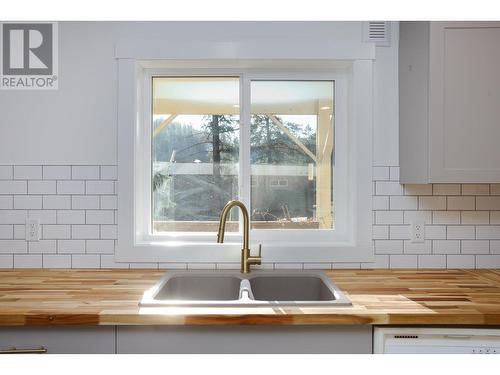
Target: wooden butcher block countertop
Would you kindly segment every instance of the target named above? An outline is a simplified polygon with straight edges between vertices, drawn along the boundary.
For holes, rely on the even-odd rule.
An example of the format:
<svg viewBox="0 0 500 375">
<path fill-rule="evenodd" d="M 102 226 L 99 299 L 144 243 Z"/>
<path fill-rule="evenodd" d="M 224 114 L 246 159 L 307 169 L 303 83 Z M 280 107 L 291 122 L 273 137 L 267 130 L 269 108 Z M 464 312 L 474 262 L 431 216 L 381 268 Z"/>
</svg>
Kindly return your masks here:
<svg viewBox="0 0 500 375">
<path fill-rule="evenodd" d="M 321 324 L 344 325 L 348 324 L 407 325 L 500 325 L 500 270 L 342 270 L 326 271 L 327 275 L 340 287 L 353 302 L 353 307 L 321 308 L 168 308 L 139 308 L 138 303 L 144 291 L 152 286 L 166 272 L 155 270 L 37 270 L 18 269 L 0 271 L 0 325 L 214 325 L 262 324 L 285 325 Z"/>
</svg>

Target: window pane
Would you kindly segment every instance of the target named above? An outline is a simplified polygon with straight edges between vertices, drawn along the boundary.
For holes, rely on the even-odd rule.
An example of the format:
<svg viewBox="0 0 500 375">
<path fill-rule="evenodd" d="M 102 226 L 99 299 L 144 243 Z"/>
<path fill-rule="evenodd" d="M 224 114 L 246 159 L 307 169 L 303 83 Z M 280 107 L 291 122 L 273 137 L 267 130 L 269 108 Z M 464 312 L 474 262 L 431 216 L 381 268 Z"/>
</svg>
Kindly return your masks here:
<svg viewBox="0 0 500 375">
<path fill-rule="evenodd" d="M 154 233 L 175 231 L 216 232 L 220 213 L 227 201 L 238 197 L 239 123 L 239 77 L 154 77 L 153 82 L 152 153 L 152 226 Z M 234 209 L 226 230 L 238 231 L 238 211 Z"/>
<path fill-rule="evenodd" d="M 251 86 L 251 202 L 252 227 L 258 229 L 330 229 L 334 228 L 333 183 L 334 151 L 334 81 L 252 81 Z"/>
</svg>

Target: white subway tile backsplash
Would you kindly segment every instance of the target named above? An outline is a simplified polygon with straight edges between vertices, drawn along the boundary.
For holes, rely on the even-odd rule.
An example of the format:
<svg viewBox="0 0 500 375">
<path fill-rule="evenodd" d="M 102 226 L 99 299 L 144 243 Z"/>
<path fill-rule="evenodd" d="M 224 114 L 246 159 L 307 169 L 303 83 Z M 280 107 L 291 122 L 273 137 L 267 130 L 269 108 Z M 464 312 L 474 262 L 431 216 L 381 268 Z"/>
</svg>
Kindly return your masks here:
<svg viewBox="0 0 500 375">
<path fill-rule="evenodd" d="M 48 196 L 43 196 L 43 208 L 46 209 L 71 209 L 71 196 L 67 195 L 46 195 Z"/>
<path fill-rule="evenodd" d="M 103 180 L 117 180 L 117 167 L 115 166 L 111 166 L 105 165 L 107 166 L 100 166 L 100 179 Z"/>
<path fill-rule="evenodd" d="M 12 209 L 13 207 L 13 196 L 1 196 L 0 194 L 0 210 L 7 209 Z"/>
<path fill-rule="evenodd" d="M 487 240 L 462 240 L 461 243 L 461 253 L 464 254 L 488 254 L 489 252 L 489 241 Z"/>
<path fill-rule="evenodd" d="M 389 210 L 389 197 L 387 196 L 373 196 L 372 207 L 373 205 L 373 210 Z"/>
<path fill-rule="evenodd" d="M 418 267 L 421 268 L 446 268 L 446 255 L 422 255 L 418 257 Z"/>
<path fill-rule="evenodd" d="M 100 197 L 100 208 L 103 209 L 117 209 L 117 196 L 115 195 L 106 195 Z"/>
<path fill-rule="evenodd" d="M 404 243 L 404 253 L 407 254 L 431 254 L 432 252 L 432 241 L 428 240 L 426 240 L 422 243 L 414 243 L 409 240 L 405 240 Z"/>
<path fill-rule="evenodd" d="M 57 181 L 57 193 L 60 194 L 84 194 L 85 192 L 85 181 L 72 180 L 69 180 L 65 181 Z"/>
<path fill-rule="evenodd" d="M 500 240 L 491 240 L 490 243 L 490 253 L 493 254 L 500 254 Z"/>
<path fill-rule="evenodd" d="M 28 218 L 38 219 L 40 222 L 40 224 L 57 224 L 56 215 L 56 210 L 29 210 L 27 214 Z"/>
<path fill-rule="evenodd" d="M 496 255 L 477 255 L 476 258 L 476 268 L 484 268 L 489 269 L 496 268 L 500 268 L 500 257 Z"/>
<path fill-rule="evenodd" d="M 24 264 L 42 267 L 143 268 L 218 269 L 239 268 L 239 264 L 233 263 L 116 263 L 114 257 L 117 235 L 117 198 L 116 193 L 117 167 L 112 165 L 61 166 L 0 166 L 0 267 L 17 267 Z M 352 268 L 442 268 L 465 267 L 472 268 L 486 265 L 487 260 L 500 258 L 500 184 L 450 184 L 400 185 L 399 181 L 399 167 L 379 165 L 373 167 L 373 218 L 372 235 L 376 255 L 374 262 L 352 263 L 267 263 L 259 268 L 287 268 L 294 267 L 307 269 Z M 40 219 L 42 239 L 38 241 L 25 242 L 25 220 L 27 216 Z M 415 220 L 422 220 L 426 223 L 424 243 L 413 243 L 409 241 L 410 225 Z"/>
<path fill-rule="evenodd" d="M 500 211 L 490 211 L 490 224 L 500 224 Z"/>
<path fill-rule="evenodd" d="M 99 166 L 72 166 L 72 176 L 71 174 L 72 179 L 77 180 L 98 180 L 100 172 L 99 171 Z"/>
<path fill-rule="evenodd" d="M 72 196 L 71 205 L 72 203 L 72 209 L 98 209 L 99 207 L 99 196 Z"/>
<path fill-rule="evenodd" d="M 0 194 L 26 194 L 27 192 L 27 181 L 16 181 L 4 180 L 0 180 Z"/>
<path fill-rule="evenodd" d="M 14 198 L 14 209 L 41 209 L 42 207 L 42 196 L 32 195 L 15 195 Z"/>
<path fill-rule="evenodd" d="M 403 212 L 401 211 L 376 211 L 375 214 L 375 224 L 403 224 Z"/>
<path fill-rule="evenodd" d="M 42 225 L 42 238 L 45 239 L 67 239 L 71 238 L 71 226 L 69 225 L 55 225 L 49 224 L 47 225 Z"/>
<path fill-rule="evenodd" d="M 42 268 L 43 265 L 42 260 L 42 254 L 15 254 L 14 257 L 14 268 Z"/>
<path fill-rule="evenodd" d="M 114 211 L 112 210 L 87 210 L 86 213 L 86 223 L 89 224 L 114 224 Z"/>
<path fill-rule="evenodd" d="M 36 181 L 28 181 L 28 194 L 56 194 L 57 190 L 56 189 L 56 181 L 46 180 L 48 181 L 40 181 L 34 180 Z"/>
<path fill-rule="evenodd" d="M 500 239 L 500 225 L 491 225 L 489 226 L 477 226 L 476 229 L 476 238 L 479 239 Z"/>
<path fill-rule="evenodd" d="M 23 240 L 0 240 L 0 253 L 6 254 L 7 253 L 13 254 L 22 253 L 27 253 L 27 242 Z"/>
<path fill-rule="evenodd" d="M 500 195 L 500 184 L 491 184 L 490 187 L 490 194 L 493 195 Z"/>
<path fill-rule="evenodd" d="M 404 184 L 404 189 L 405 195 L 415 195 L 419 196 L 424 195 L 432 195 L 433 193 L 433 185 L 429 184 L 406 184 L 405 186 Z"/>
<path fill-rule="evenodd" d="M 43 254 L 43 267 L 46 268 L 71 268 L 71 255 L 47 254 Z"/>
<path fill-rule="evenodd" d="M 376 195 L 391 195 L 389 196 L 402 195 L 403 193 L 403 187 L 399 182 L 391 181 L 377 181 L 375 187 L 375 191 Z"/>
<path fill-rule="evenodd" d="M 451 211 L 456 210 L 475 210 L 475 197 L 470 196 L 466 196 L 460 197 L 449 196 L 447 199 L 447 210 Z"/>
<path fill-rule="evenodd" d="M 408 225 L 391 225 L 390 228 L 389 238 L 392 240 L 397 239 L 395 240 L 402 239 L 409 239 L 410 237 L 410 226 Z"/>
<path fill-rule="evenodd" d="M 373 225 L 372 228 L 372 236 L 374 240 L 385 240 L 389 239 L 389 226 L 385 225 Z"/>
<path fill-rule="evenodd" d="M 32 241 L 28 242 L 28 252 L 31 253 L 37 253 L 41 254 L 46 253 L 56 253 L 57 246 L 56 241 L 57 240 L 41 240 L 37 241 Z"/>
<path fill-rule="evenodd" d="M 432 214 L 433 220 L 432 218 L 432 223 L 435 224 L 459 224 L 460 222 L 460 212 L 454 211 L 433 211 Z"/>
<path fill-rule="evenodd" d="M 86 181 L 86 194 L 114 194 L 114 181 L 93 181 L 89 180 L 91 181 Z"/>
<path fill-rule="evenodd" d="M 4 224 L 0 225 L 0 239 L 13 239 L 14 232 L 13 225 L 2 225 Z"/>
<path fill-rule="evenodd" d="M 434 184 L 433 187 L 433 195 L 460 195 L 461 193 L 461 185 L 459 184 Z"/>
<path fill-rule="evenodd" d="M 14 229 L 14 239 L 19 240 L 25 240 L 26 238 L 26 236 L 25 225 L 21 224 L 15 224 L 13 225 Z"/>
<path fill-rule="evenodd" d="M 449 269 L 456 268 L 460 269 L 469 268 L 475 268 L 475 256 L 473 255 L 447 255 L 447 268 L 451 268 Z"/>
<path fill-rule="evenodd" d="M 404 223 L 406 224 L 410 224 L 414 221 L 419 220 L 424 221 L 425 224 L 431 224 L 432 222 L 432 211 L 404 211 Z"/>
<path fill-rule="evenodd" d="M 447 239 L 474 239 L 475 237 L 475 227 L 473 226 L 463 226 L 451 225 L 447 227 Z"/>
<path fill-rule="evenodd" d="M 462 212 L 461 213 L 461 223 L 464 224 L 472 224 L 476 225 L 485 224 L 489 224 L 490 217 L 490 213 L 487 211 L 464 211 Z"/>
<path fill-rule="evenodd" d="M 58 210 L 57 213 L 57 224 L 85 224 L 85 211 L 83 210 Z"/>
<path fill-rule="evenodd" d="M 20 180 L 25 180 L 34 179 L 32 180 L 42 179 L 42 166 L 30 166 L 21 165 L 17 166 L 14 166 L 14 179 Z"/>
<path fill-rule="evenodd" d="M 43 179 L 46 180 L 66 180 L 71 179 L 71 167 L 69 166 L 43 166 Z"/>
<path fill-rule="evenodd" d="M 104 254 L 113 254 L 115 249 L 114 246 L 114 240 L 86 240 L 86 249 L 87 253 Z"/>
<path fill-rule="evenodd" d="M 0 165 L 0 180 L 9 180 L 13 179 L 13 166 L 7 165 Z"/>
<path fill-rule="evenodd" d="M 419 199 L 419 209 L 422 210 L 446 210 L 446 197 L 436 196 L 420 196 Z"/>
<path fill-rule="evenodd" d="M 402 254 L 403 252 L 403 240 L 375 240 L 375 252 L 377 255 L 384 254 Z"/>
<path fill-rule="evenodd" d="M 435 254 L 459 254 L 460 252 L 460 240 L 433 240 L 432 245 L 432 252 Z"/>
<path fill-rule="evenodd" d="M 427 225 L 425 228 L 425 239 L 434 240 L 446 239 L 446 226 L 442 225 Z"/>
<path fill-rule="evenodd" d="M 61 254 L 72 254 L 85 253 L 86 248 L 86 244 L 85 240 L 76 240 L 70 239 L 72 240 L 58 240 L 57 243 L 57 252 Z"/>
<path fill-rule="evenodd" d="M 477 196 L 476 199 L 476 209 L 479 210 L 500 210 L 500 196 Z"/>
<path fill-rule="evenodd" d="M 27 211 L 25 210 L 0 210 L 0 224 L 25 224 L 25 222 L 27 215 Z"/>
<path fill-rule="evenodd" d="M 13 268 L 13 254 L 0 254 L 0 269 L 6 269 Z"/>
<path fill-rule="evenodd" d="M 95 239 L 99 238 L 99 225 L 72 225 L 71 232 L 72 236 L 70 236 L 74 239 Z"/>
<path fill-rule="evenodd" d="M 85 254 L 73 254 L 72 256 L 71 254 L 72 261 L 71 259 L 72 268 L 100 268 L 100 256 L 96 254 L 97 255 L 91 254 L 93 255 Z"/>
<path fill-rule="evenodd" d="M 390 210 L 416 210 L 418 202 L 417 197 L 413 196 L 391 196 L 389 202 Z"/>
<path fill-rule="evenodd" d="M 418 266 L 418 259 L 417 255 L 390 255 L 390 259 L 389 264 L 390 264 L 390 268 L 417 268 Z"/>
<path fill-rule="evenodd" d="M 102 239 L 117 239 L 117 226 L 115 225 L 100 225 L 101 240 Z"/>
<path fill-rule="evenodd" d="M 490 185 L 488 184 L 463 184 L 462 187 L 462 195 L 489 195 L 490 193 Z"/>
</svg>

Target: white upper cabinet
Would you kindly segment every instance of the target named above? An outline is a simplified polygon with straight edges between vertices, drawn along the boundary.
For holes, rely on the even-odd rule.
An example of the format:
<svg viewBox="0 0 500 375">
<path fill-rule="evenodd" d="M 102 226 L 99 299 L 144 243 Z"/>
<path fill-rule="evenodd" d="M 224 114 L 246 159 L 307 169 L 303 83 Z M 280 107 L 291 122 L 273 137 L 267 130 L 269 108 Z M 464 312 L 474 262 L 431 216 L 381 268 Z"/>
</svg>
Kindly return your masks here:
<svg viewBox="0 0 500 375">
<path fill-rule="evenodd" d="M 480 182 L 500 182 L 500 22 L 401 22 L 400 27 L 400 162 L 402 183 Z"/>
</svg>

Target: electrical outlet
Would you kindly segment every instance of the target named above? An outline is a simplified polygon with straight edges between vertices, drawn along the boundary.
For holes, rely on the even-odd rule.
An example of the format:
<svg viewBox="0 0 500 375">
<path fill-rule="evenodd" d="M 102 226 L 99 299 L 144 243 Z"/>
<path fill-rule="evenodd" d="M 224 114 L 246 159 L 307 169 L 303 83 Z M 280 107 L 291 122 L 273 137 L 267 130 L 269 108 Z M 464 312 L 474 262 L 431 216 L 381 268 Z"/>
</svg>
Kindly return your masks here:
<svg viewBox="0 0 500 375">
<path fill-rule="evenodd" d="M 29 241 L 39 241 L 40 235 L 40 224 L 39 219 L 29 218 L 26 221 L 26 240 Z"/>
<path fill-rule="evenodd" d="M 425 222 L 421 220 L 416 220 L 411 222 L 411 235 L 410 239 L 412 243 L 420 243 L 424 242 L 425 238 Z"/>
</svg>

